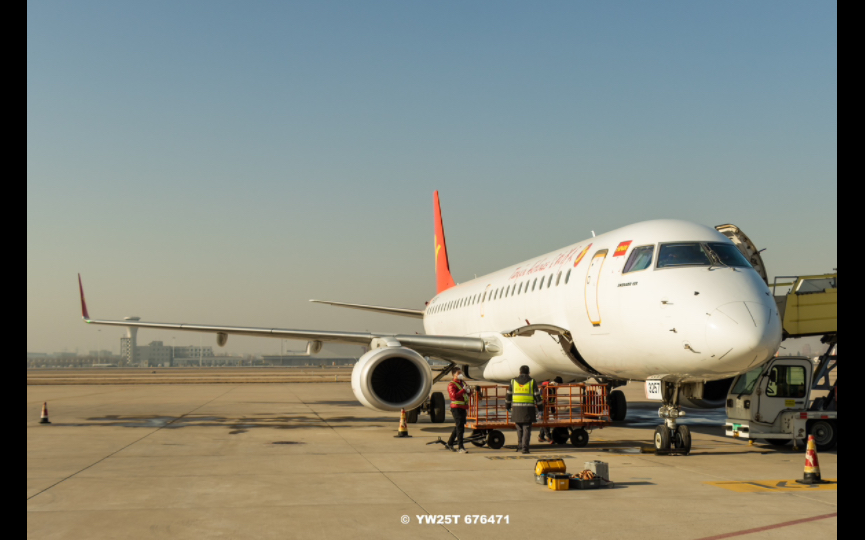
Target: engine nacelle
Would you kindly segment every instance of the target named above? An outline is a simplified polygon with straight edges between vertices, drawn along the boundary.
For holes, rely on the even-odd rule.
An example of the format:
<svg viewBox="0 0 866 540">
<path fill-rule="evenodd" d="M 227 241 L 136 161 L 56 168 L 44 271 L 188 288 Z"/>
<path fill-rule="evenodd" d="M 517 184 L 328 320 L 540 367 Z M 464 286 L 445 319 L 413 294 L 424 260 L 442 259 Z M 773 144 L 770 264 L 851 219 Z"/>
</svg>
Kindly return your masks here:
<svg viewBox="0 0 866 540">
<path fill-rule="evenodd" d="M 681 405 L 688 408 L 707 409 L 724 407 L 728 392 L 734 378 L 728 378 L 719 380 L 703 383 L 703 389 L 697 389 L 683 388 L 685 391 L 680 394 L 680 401 Z M 694 384 L 702 384 L 700 383 L 691 383 Z"/>
<path fill-rule="evenodd" d="M 353 392 L 360 403 L 370 408 L 382 411 L 398 411 L 402 409 L 410 410 L 419 406 L 429 397 L 432 385 L 432 371 L 426 360 L 416 351 L 403 347 L 387 347 L 371 350 L 364 354 L 354 366 L 351 379 Z"/>
</svg>

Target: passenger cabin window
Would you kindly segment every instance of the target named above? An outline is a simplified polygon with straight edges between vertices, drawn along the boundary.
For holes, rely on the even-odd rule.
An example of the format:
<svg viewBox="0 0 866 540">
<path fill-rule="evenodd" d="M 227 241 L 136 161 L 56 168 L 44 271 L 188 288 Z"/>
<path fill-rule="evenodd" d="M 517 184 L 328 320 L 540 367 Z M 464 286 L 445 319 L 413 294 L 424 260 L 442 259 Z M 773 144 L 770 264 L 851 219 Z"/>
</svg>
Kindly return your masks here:
<svg viewBox="0 0 866 540">
<path fill-rule="evenodd" d="M 536 287 L 537 279 L 537 277 L 534 281 L 533 279 L 532 290 L 533 291 L 534 291 Z"/>
<path fill-rule="evenodd" d="M 651 264 L 654 250 L 654 246 L 641 246 L 633 248 L 631 253 L 627 260 L 622 272 L 624 273 L 632 272 L 647 269 Z"/>
<path fill-rule="evenodd" d="M 566 274 L 564 284 L 568 284 L 571 271 L 571 269 L 569 269 Z"/>
<path fill-rule="evenodd" d="M 519 284 L 517 293 L 518 295 L 521 294 L 523 286 L 522 282 L 521 284 Z"/>
<path fill-rule="evenodd" d="M 804 366 L 781 366 L 777 365 L 772 368 L 769 375 L 770 381 L 767 386 L 766 397 L 794 398 L 803 398 L 806 394 L 805 381 L 806 379 Z"/>
<path fill-rule="evenodd" d="M 557 275 L 556 280 L 556 281 L 555 285 L 557 286 L 559 285 L 562 274 L 561 270 Z"/>
<path fill-rule="evenodd" d="M 548 288 L 552 287 L 551 286 L 551 284 L 553 280 L 553 275 L 552 273 L 549 277 L 547 285 Z"/>
<path fill-rule="evenodd" d="M 711 260 L 707 249 L 700 242 L 690 242 L 686 243 L 679 243 L 661 244 L 657 267 L 660 268 L 666 268 L 690 266 L 710 266 Z"/>
</svg>

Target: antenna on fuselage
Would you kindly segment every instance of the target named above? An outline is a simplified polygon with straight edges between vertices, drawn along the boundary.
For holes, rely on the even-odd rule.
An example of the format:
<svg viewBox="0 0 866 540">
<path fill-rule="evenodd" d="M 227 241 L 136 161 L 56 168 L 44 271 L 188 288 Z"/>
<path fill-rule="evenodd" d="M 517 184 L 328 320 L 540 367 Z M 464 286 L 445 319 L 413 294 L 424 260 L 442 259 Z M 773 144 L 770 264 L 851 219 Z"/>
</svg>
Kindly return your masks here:
<svg viewBox="0 0 866 540">
<path fill-rule="evenodd" d="M 591 231 L 593 239 L 595 236 L 596 238 L 596 235 L 594 231 Z"/>
</svg>

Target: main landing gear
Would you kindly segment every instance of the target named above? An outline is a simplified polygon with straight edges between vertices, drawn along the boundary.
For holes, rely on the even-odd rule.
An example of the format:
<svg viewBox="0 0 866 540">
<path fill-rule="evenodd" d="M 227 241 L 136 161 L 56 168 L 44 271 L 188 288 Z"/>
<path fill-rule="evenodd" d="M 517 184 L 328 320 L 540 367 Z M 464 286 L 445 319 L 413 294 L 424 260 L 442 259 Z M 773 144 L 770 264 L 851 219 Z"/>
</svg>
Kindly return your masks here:
<svg viewBox="0 0 866 540">
<path fill-rule="evenodd" d="M 679 383 L 662 382 L 663 405 L 658 412 L 659 416 L 665 423 L 657 427 L 654 434 L 654 443 L 657 453 L 677 453 L 688 454 L 691 449 L 691 436 L 689 427 L 685 425 L 678 425 L 677 420 L 685 415 L 684 411 L 680 410 L 679 401 Z"/>
<path fill-rule="evenodd" d="M 446 418 L 446 404 L 443 393 L 439 392 L 434 392 L 422 405 L 415 409 L 407 411 L 407 423 L 417 423 L 421 413 L 427 413 L 430 417 L 432 423 L 443 423 Z"/>
</svg>

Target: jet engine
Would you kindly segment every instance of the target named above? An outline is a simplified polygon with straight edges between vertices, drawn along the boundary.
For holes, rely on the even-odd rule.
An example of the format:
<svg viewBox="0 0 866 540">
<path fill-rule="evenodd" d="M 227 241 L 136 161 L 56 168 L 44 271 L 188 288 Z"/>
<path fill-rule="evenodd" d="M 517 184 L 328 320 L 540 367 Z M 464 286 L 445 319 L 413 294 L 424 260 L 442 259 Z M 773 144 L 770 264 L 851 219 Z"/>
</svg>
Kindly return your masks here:
<svg viewBox="0 0 866 540">
<path fill-rule="evenodd" d="M 387 347 L 371 350 L 364 354 L 354 366 L 351 379 L 353 392 L 360 403 L 370 408 L 383 411 L 398 411 L 402 409 L 410 410 L 419 406 L 429 397 L 432 385 L 432 372 L 428 363 L 417 351 L 403 347 Z"/>
<path fill-rule="evenodd" d="M 680 402 L 682 406 L 689 408 L 705 409 L 718 408 L 725 406 L 728 391 L 733 381 L 733 378 L 704 382 L 702 392 L 698 390 L 689 392 L 685 384 L 680 397 Z"/>
</svg>

